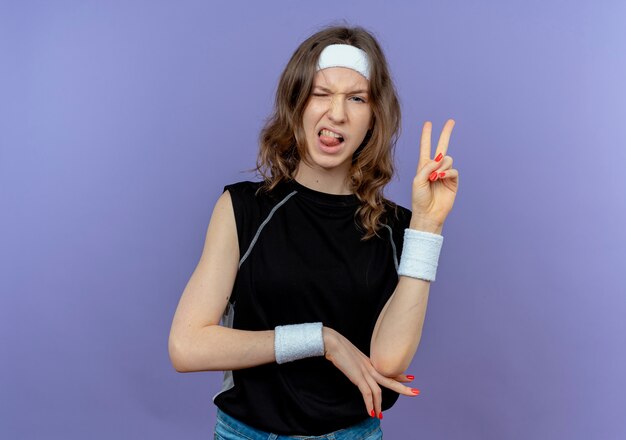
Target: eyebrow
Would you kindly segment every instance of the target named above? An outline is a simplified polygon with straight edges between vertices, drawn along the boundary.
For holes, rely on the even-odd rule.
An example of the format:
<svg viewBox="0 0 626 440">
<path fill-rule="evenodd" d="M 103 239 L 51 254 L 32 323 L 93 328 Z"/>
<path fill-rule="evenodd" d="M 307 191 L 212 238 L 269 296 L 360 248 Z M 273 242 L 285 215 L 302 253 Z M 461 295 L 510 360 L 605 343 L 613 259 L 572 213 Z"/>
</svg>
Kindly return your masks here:
<svg viewBox="0 0 626 440">
<path fill-rule="evenodd" d="M 366 94 L 369 92 L 366 90 L 358 89 L 360 90 L 357 90 L 346 92 L 348 94 L 365 93 Z M 328 92 L 332 92 L 331 90 L 323 86 L 317 85 L 313 87 L 314 89 L 317 88 L 323 91 Z"/>
</svg>

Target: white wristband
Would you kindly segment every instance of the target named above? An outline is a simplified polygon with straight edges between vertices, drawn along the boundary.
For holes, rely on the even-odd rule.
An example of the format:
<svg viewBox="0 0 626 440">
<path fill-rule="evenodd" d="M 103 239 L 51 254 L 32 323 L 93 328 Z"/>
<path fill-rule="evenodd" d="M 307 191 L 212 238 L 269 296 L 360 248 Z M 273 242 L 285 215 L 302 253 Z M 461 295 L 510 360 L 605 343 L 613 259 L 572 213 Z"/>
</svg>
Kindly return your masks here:
<svg viewBox="0 0 626 440">
<path fill-rule="evenodd" d="M 400 263 L 397 274 L 430 281 L 435 281 L 437 267 L 441 248 L 443 241 L 443 236 L 438 234 L 406 228 L 405 231 L 403 249 Z"/>
<path fill-rule="evenodd" d="M 309 357 L 324 355 L 324 345 L 322 329 L 322 322 L 316 322 L 312 323 L 294 324 L 275 327 L 275 336 L 274 345 L 276 361 L 279 364 Z"/>
</svg>

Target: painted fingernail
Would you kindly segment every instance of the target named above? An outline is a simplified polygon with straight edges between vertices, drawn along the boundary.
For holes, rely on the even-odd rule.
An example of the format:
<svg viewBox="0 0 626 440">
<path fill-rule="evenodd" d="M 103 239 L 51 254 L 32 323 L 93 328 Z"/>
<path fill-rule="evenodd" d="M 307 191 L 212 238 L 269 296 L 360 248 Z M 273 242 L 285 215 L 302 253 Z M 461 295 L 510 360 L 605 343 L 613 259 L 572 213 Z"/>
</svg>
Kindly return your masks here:
<svg viewBox="0 0 626 440">
<path fill-rule="evenodd" d="M 440 172 L 439 175 L 439 177 L 444 177 L 445 176 L 445 172 Z"/>
<path fill-rule="evenodd" d="M 414 376 L 412 375 L 408 375 L 406 376 L 409 380 L 413 380 L 414 378 Z"/>
<path fill-rule="evenodd" d="M 437 157 L 435 159 L 436 162 L 439 162 L 442 158 L 443 157 L 442 153 L 439 153 Z"/>
<path fill-rule="evenodd" d="M 375 417 L 375 413 L 374 409 L 372 409 L 370 415 L 371 413 L 371 417 Z"/>
<path fill-rule="evenodd" d="M 379 419 L 383 419 L 383 414 L 381 411 L 379 414 Z"/>
<path fill-rule="evenodd" d="M 430 174 L 429 179 L 430 180 L 432 181 L 435 180 L 437 176 L 437 172 L 435 171 L 434 171 Z"/>
<path fill-rule="evenodd" d="M 421 392 L 417 389 L 413 388 L 411 388 L 411 391 L 416 395 L 420 393 Z"/>
</svg>

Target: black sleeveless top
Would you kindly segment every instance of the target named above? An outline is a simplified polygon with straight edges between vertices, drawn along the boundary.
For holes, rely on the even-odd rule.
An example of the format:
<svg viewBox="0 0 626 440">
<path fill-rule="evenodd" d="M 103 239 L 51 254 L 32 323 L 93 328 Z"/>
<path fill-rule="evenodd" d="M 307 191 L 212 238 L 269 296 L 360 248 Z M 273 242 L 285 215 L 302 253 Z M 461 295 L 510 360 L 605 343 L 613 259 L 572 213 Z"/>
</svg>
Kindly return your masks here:
<svg viewBox="0 0 626 440">
<path fill-rule="evenodd" d="M 397 267 L 402 249 L 404 229 L 408 228 L 411 215 L 409 210 L 398 205 L 396 210 L 389 209 L 384 218 L 385 227 L 378 231 L 379 236 L 362 242 L 363 230 L 358 228 L 355 213 L 360 203 L 356 195 L 335 195 L 317 191 L 292 180 L 280 184 L 270 193 L 256 192 L 262 183 L 246 181 L 224 186 L 230 193 L 235 214 L 240 254 L 239 269 L 232 293 L 222 319 L 222 325 L 242 330 L 272 330 L 278 325 L 318 322 L 339 332 L 369 357 L 370 341 L 377 318 L 398 283 Z M 225 371 L 222 388 L 213 398 L 213 402 L 226 413 L 255 428 L 281 435 L 320 435 L 353 425 L 369 417 L 360 390 L 324 356 L 301 359 L 279 365 L 275 362 L 241 370 Z M 382 386 L 382 410 L 391 408 L 399 397 L 398 393 Z"/>
</svg>

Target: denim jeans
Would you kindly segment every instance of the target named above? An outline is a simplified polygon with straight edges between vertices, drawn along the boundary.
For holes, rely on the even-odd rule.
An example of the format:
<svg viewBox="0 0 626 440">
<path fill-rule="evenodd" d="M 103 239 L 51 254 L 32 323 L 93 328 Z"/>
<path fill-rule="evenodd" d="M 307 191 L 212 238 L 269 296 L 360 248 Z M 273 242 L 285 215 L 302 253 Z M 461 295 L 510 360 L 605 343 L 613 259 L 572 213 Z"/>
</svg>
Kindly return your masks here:
<svg viewBox="0 0 626 440">
<path fill-rule="evenodd" d="M 379 440 L 383 438 L 380 422 L 379 418 L 371 418 L 343 429 L 319 436 L 304 436 L 296 435 L 292 436 L 280 435 L 256 429 L 234 418 L 217 408 L 217 418 L 214 435 L 214 440 L 271 440 L 304 439 L 351 440 Z"/>
</svg>

